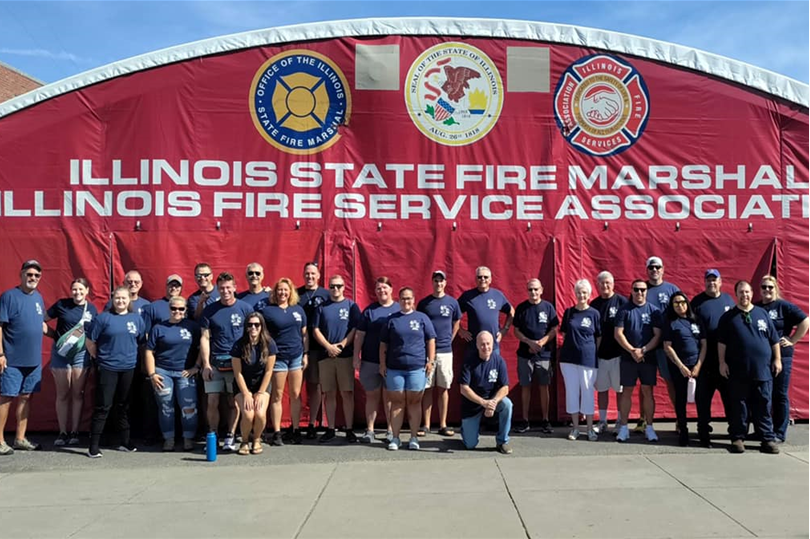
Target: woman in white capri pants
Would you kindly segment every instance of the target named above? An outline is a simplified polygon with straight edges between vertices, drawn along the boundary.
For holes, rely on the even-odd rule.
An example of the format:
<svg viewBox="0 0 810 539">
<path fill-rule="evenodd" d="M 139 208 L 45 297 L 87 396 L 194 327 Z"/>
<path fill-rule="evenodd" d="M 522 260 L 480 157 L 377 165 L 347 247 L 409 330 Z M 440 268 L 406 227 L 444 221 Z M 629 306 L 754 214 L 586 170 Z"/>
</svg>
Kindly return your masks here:
<svg viewBox="0 0 810 539">
<path fill-rule="evenodd" d="M 579 425 L 579 414 L 585 414 L 587 421 L 587 434 L 589 440 L 596 441 L 598 437 L 593 428 L 594 400 L 594 387 L 597 369 L 597 351 L 601 337 L 600 331 L 601 323 L 599 311 L 589 306 L 592 288 L 588 280 L 578 280 L 574 288 L 577 304 L 565 311 L 559 332 L 565 336 L 560 353 L 560 368 L 564 379 L 566 396 L 566 412 L 571 415 L 573 427 L 568 436 L 569 440 L 575 440 L 580 436 Z"/>
</svg>

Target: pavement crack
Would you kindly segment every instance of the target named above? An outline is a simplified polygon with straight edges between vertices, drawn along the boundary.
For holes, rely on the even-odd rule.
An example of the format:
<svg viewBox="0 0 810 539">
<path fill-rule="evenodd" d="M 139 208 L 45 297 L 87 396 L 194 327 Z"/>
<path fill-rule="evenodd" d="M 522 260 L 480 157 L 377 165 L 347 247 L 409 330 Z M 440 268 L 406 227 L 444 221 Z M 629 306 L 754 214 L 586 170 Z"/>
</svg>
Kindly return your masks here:
<svg viewBox="0 0 810 539">
<path fill-rule="evenodd" d="M 504 486 L 519 519 L 525 535 L 527 539 L 531 539 L 531 536 L 528 530 L 527 526 L 512 494 L 506 479 L 498 462 L 498 459 L 494 459 L 495 464 L 499 472 L 501 478 L 503 482 Z"/>
<path fill-rule="evenodd" d="M 722 514 L 724 515 L 746 531 L 753 537 L 759 537 L 758 535 L 747 527 L 741 522 L 695 490 L 658 464 L 649 457 L 645 456 L 644 458 L 654 466 L 676 481 L 686 489 Z"/>
<path fill-rule="evenodd" d="M 298 527 L 294 536 L 294 539 L 298 539 L 298 538 L 309 520 L 314 511 L 331 481 L 338 467 L 338 463 L 336 461 L 328 477 L 318 495 L 301 523 Z"/>
</svg>

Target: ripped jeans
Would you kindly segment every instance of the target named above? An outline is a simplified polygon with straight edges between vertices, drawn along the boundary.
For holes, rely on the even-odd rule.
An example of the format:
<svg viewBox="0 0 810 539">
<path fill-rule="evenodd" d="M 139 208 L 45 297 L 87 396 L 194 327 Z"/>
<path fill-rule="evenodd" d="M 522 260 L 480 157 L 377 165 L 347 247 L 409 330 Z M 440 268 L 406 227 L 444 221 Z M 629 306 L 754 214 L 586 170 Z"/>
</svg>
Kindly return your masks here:
<svg viewBox="0 0 810 539">
<path fill-rule="evenodd" d="M 181 421 L 184 438 L 194 438 L 197 430 L 198 414 L 197 400 L 196 377 L 184 378 L 181 371 L 170 371 L 156 367 L 155 372 L 163 378 L 163 391 L 154 390 L 158 408 L 158 423 L 164 439 L 175 439 L 175 400 L 181 412 Z"/>
</svg>

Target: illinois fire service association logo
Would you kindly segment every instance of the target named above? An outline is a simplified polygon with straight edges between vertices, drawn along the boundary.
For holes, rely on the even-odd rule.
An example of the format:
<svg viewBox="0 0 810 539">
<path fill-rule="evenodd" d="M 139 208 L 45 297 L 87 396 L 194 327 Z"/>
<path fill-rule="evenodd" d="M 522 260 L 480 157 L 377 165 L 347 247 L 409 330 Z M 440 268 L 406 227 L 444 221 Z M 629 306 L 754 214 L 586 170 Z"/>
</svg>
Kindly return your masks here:
<svg viewBox="0 0 810 539">
<path fill-rule="evenodd" d="M 631 147 L 643 134 L 649 114 L 649 97 L 645 82 L 638 71 L 628 63 L 608 55 L 595 55 L 580 59 L 568 67 L 559 81 L 555 90 L 554 107 L 556 122 L 566 140 L 581 152 L 596 156 L 605 156 L 617 154 Z"/>
<path fill-rule="evenodd" d="M 498 120 L 503 102 L 503 85 L 499 72 L 490 58 L 478 48 L 463 43 L 447 42 L 432 47 L 423 52 L 411 66 L 406 79 L 405 98 L 410 116 L 416 126 L 425 136 L 444 145 L 461 146 L 473 143 L 486 136 Z"/>
<path fill-rule="evenodd" d="M 312 51 L 295 49 L 278 54 L 266 61 L 256 73 L 251 86 L 249 99 L 251 115 L 255 126 L 261 135 L 272 145 L 285 152 L 295 154 L 314 154 L 329 148 L 340 139 L 339 127 L 348 124 L 351 111 L 351 97 L 346 79 L 340 68 L 330 58 Z"/>
</svg>

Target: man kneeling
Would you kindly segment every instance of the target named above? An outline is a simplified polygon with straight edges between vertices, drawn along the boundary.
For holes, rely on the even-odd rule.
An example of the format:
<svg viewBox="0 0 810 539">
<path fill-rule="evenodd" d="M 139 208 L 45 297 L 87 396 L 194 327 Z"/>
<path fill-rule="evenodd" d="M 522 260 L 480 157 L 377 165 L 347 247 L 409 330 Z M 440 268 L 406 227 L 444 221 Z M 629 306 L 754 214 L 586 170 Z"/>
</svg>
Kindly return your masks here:
<svg viewBox="0 0 810 539">
<path fill-rule="evenodd" d="M 476 338 L 477 355 L 468 357 L 463 364 L 460 381 L 460 390 L 463 397 L 461 413 L 462 417 L 462 438 L 466 449 L 473 449 L 478 445 L 481 416 L 492 417 L 497 414 L 499 427 L 496 438 L 497 450 L 503 454 L 511 454 L 512 450 L 508 443 L 512 412 L 512 403 L 507 396 L 509 392 L 509 384 L 506 365 L 499 353 L 493 351 L 493 335 L 487 331 L 481 331 Z"/>
</svg>

